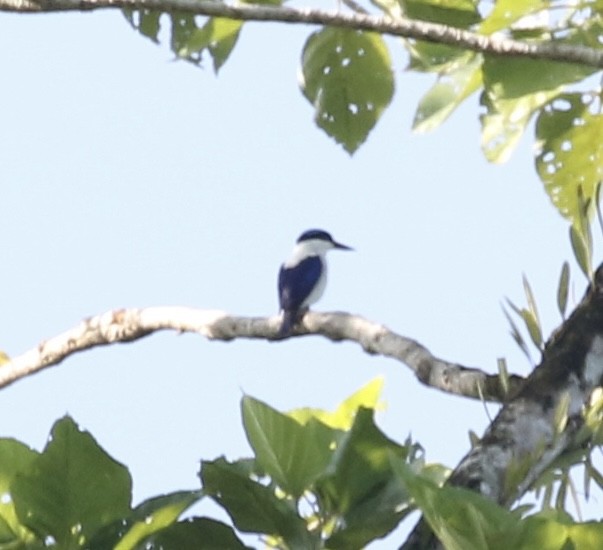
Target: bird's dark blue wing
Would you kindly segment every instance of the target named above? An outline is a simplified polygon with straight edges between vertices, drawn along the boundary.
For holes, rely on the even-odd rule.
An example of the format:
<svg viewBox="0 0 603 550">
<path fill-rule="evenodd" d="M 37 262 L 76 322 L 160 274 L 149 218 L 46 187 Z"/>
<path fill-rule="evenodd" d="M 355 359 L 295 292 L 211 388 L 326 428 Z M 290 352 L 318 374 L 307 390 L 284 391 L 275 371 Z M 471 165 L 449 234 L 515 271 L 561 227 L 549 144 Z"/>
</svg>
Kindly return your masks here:
<svg viewBox="0 0 603 550">
<path fill-rule="evenodd" d="M 278 286 L 280 306 L 282 310 L 289 311 L 295 311 L 299 310 L 303 302 L 309 295 L 319 279 L 323 268 L 320 257 L 316 256 L 310 256 L 302 261 L 294 267 L 290 268 L 281 267 L 279 274 Z"/>
</svg>

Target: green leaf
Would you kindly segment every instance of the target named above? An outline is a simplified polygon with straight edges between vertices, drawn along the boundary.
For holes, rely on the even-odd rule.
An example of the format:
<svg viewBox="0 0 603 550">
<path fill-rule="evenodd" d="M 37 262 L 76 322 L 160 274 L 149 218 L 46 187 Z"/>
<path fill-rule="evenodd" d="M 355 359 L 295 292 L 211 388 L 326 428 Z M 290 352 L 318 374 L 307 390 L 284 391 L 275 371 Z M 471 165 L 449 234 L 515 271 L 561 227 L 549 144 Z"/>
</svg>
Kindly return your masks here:
<svg viewBox="0 0 603 550">
<path fill-rule="evenodd" d="M 523 18 L 539 11 L 543 10 L 543 0 L 497 0 L 492 10 L 484 20 L 479 27 L 479 31 L 484 34 L 490 34 L 499 30 L 506 29 Z"/>
<path fill-rule="evenodd" d="M 532 289 L 527 278 L 524 273 L 522 277 L 524 291 L 528 305 L 528 309 L 532 315 L 536 322 L 538 326 L 538 332 L 542 333 L 541 332 L 541 325 L 539 317 L 536 303 Z M 540 342 L 542 339 L 542 335 L 540 335 Z M 536 345 L 540 348 L 540 343 Z"/>
<path fill-rule="evenodd" d="M 594 466 L 590 465 L 590 467 L 588 471 L 589 472 L 589 476 L 593 479 L 600 489 L 603 489 L 603 474 L 597 470 Z"/>
<path fill-rule="evenodd" d="M 523 319 L 531 339 L 534 344 L 538 349 L 542 349 L 543 342 L 543 338 L 541 328 L 539 324 L 538 320 L 531 311 L 523 309 L 522 312 L 522 319 Z"/>
<path fill-rule="evenodd" d="M 31 533 L 21 524 L 17 517 L 13 500 L 11 494 L 11 486 L 16 476 L 22 472 L 26 472 L 32 463 L 39 454 L 15 439 L 8 438 L 0 440 L 0 495 L 5 495 L 0 501 L 0 544 L 17 544 L 17 540 L 24 542 L 32 539 Z"/>
<path fill-rule="evenodd" d="M 406 488 L 413 498 L 436 535 L 448 550 L 465 550 L 470 548 L 474 550 L 502 550 L 506 548 L 517 548 L 510 534 L 517 520 L 514 515 L 486 498 L 467 490 L 453 487 L 439 487 L 431 481 L 414 474 L 408 466 L 392 458 L 392 466 Z"/>
<path fill-rule="evenodd" d="M 417 109 L 413 123 L 413 130 L 420 132 L 426 132 L 434 129 L 447 119 L 462 102 L 479 88 L 482 84 L 481 73 L 481 56 L 468 52 L 453 70 L 445 71 L 438 79 L 436 83 L 422 98 Z"/>
<path fill-rule="evenodd" d="M 595 190 L 594 204 L 600 228 L 603 233 L 603 214 L 601 210 L 601 193 L 603 189 L 603 179 L 596 184 Z"/>
<path fill-rule="evenodd" d="M 581 80 L 594 71 L 575 64 L 516 58 L 507 58 L 486 56 L 483 65 L 484 92 L 482 96 L 482 104 L 487 108 L 487 113 L 481 117 L 482 127 L 482 149 L 489 162 L 506 162 L 521 138 L 532 116 L 560 92 L 565 84 Z"/>
<path fill-rule="evenodd" d="M 530 550 L 536 548 L 540 550 L 566 550 L 570 549 L 589 550 L 597 550 L 600 546 L 603 535 L 603 523 L 594 521 L 581 523 L 571 521 L 566 514 L 558 514 L 558 518 L 553 513 L 543 513 L 521 520 L 519 534 L 514 547 L 518 550 Z"/>
<path fill-rule="evenodd" d="M 590 198 L 585 198 L 583 191 L 582 186 L 578 185 L 577 190 L 577 201 L 578 205 L 576 215 L 572 221 L 572 226 L 573 232 L 569 233 L 573 249 L 577 260 L 580 266 L 589 280 L 591 280 L 593 271 L 592 265 L 593 251 L 593 239 L 590 225 L 590 221 L 592 210 L 591 206 L 594 201 Z M 594 194 L 598 195 L 599 183 L 596 183 Z"/>
<path fill-rule="evenodd" d="M 367 495 L 365 499 L 357 503 L 343 518 L 342 525 L 328 538 L 325 548 L 347 550 L 351 548 L 361 548 L 377 539 L 381 539 L 397 527 L 400 521 L 415 509 L 410 505 L 407 493 L 401 483 L 396 478 L 391 478 L 383 484 L 375 487 L 372 494 Z"/>
<path fill-rule="evenodd" d="M 570 268 L 569 264 L 566 260 L 562 266 L 557 292 L 557 303 L 559 311 L 563 319 L 565 319 L 569 290 Z"/>
<path fill-rule="evenodd" d="M 316 483 L 316 489 L 322 509 L 328 514 L 333 514 L 341 518 L 340 522 L 343 527 L 334 532 L 325 545 L 329 548 L 349 548 L 353 540 L 356 547 L 361 547 L 376 538 L 384 536 L 394 528 L 405 515 L 411 511 L 408 495 L 392 471 L 390 460 L 390 452 L 402 460 L 408 459 L 412 445 L 402 447 L 390 440 L 375 426 L 371 409 L 359 408 L 353 427 L 339 442 L 325 476 Z"/>
<path fill-rule="evenodd" d="M 480 21 L 481 17 L 477 8 L 477 3 L 472 0 L 398 0 L 401 7 L 401 13 L 395 13 L 393 9 L 389 11 L 392 18 L 403 16 L 412 19 L 427 21 L 465 29 Z M 414 41 L 406 40 L 404 44 L 410 55 L 410 70 L 436 72 L 440 74 L 454 73 L 466 66 L 467 58 L 475 55 L 460 48 L 423 41 Z M 444 94 L 447 90 L 436 90 L 432 94 Z M 462 76 L 458 75 L 457 79 L 462 80 Z M 442 84 L 446 85 L 445 78 Z"/>
<path fill-rule="evenodd" d="M 481 141 L 482 152 L 489 162 L 498 163 L 503 163 L 508 160 L 520 141 L 535 111 L 541 108 L 557 92 L 542 92 L 512 99 L 497 99 L 490 95 L 487 88 L 481 96 L 481 103 L 486 109 L 486 113 L 480 116 L 482 128 Z"/>
<path fill-rule="evenodd" d="M 590 549 L 595 550 L 600 546 L 601 540 L 603 540 L 603 522 L 599 522 L 591 521 L 592 522 L 577 523 L 571 524 L 566 527 L 569 532 L 569 539 L 573 544 L 575 549 L 586 550 Z"/>
<path fill-rule="evenodd" d="M 180 52 L 183 51 L 187 44 L 198 30 L 195 15 L 182 12 L 174 12 L 169 14 L 171 21 L 171 34 L 170 47 L 173 52 L 183 58 L 194 63 L 200 63 L 202 57 L 196 52 L 191 52 L 187 57 L 180 55 Z"/>
<path fill-rule="evenodd" d="M 11 486 L 11 493 L 19 520 L 42 539 L 49 537 L 55 540 L 57 545 L 64 548 L 82 547 L 100 527 L 128 514 L 130 510 L 131 480 L 128 470 L 105 453 L 88 432 L 81 431 L 71 418 L 65 417 L 53 425 L 48 444 L 42 453 L 32 460 L 27 470 L 17 474 Z"/>
<path fill-rule="evenodd" d="M 585 239 L 583 234 L 577 229 L 575 225 L 571 225 L 570 228 L 570 240 L 573 252 L 577 262 L 580 268 L 589 281 L 591 279 L 592 271 L 592 251 Z"/>
<path fill-rule="evenodd" d="M 510 306 L 521 318 L 523 320 L 529 335 L 534 345 L 539 349 L 541 349 L 543 341 L 542 333 L 536 312 L 532 311 L 531 309 L 519 308 L 508 299 L 507 302 Z M 517 333 L 519 335 L 518 330 Z"/>
<path fill-rule="evenodd" d="M 279 6 L 283 4 L 283 0 L 243 0 L 242 1 L 244 4 L 269 5 Z"/>
<path fill-rule="evenodd" d="M 459 28 L 467 28 L 479 22 L 481 17 L 477 8 L 477 3 L 472 0 L 400 0 L 406 17 L 436 23 L 440 23 Z"/>
<path fill-rule="evenodd" d="M 144 36 L 150 39 L 154 42 L 158 43 L 158 36 L 160 29 L 160 18 L 163 12 L 147 9 L 135 10 L 128 8 L 124 8 L 122 11 L 124 15 L 133 28 L 138 31 Z"/>
<path fill-rule="evenodd" d="M 364 142 L 385 108 L 389 105 L 394 91 L 394 83 L 389 52 L 381 36 L 373 33 L 334 28 L 325 28 L 310 35 L 304 47 L 302 58 L 302 76 L 301 85 L 303 93 L 314 107 L 316 123 L 347 150 L 351 154 Z"/>
<path fill-rule="evenodd" d="M 181 44 L 176 52 L 181 57 L 201 61 L 203 50 L 207 50 L 212 57 L 214 70 L 216 74 L 226 61 L 234 48 L 238 39 L 243 22 L 224 18 L 215 17 L 207 20 L 203 27 L 194 29 Z"/>
<path fill-rule="evenodd" d="M 564 392 L 558 402 L 555 408 L 553 418 L 553 425 L 555 429 L 555 434 L 559 435 L 564 431 L 567 425 L 569 408 L 571 400 L 570 396 L 568 392 Z"/>
<path fill-rule="evenodd" d="M 518 346 L 524 354 L 530 363 L 533 363 L 528 347 L 519 330 L 517 326 L 503 305 L 502 304 L 503 313 L 509 323 L 511 328 L 510 332 L 514 340 Z M 514 311 L 520 315 L 521 315 L 521 310 L 514 305 L 508 298 L 507 302 Z"/>
<path fill-rule="evenodd" d="M 408 68 L 410 70 L 420 72 L 427 72 L 441 74 L 452 72 L 464 66 L 463 61 L 466 61 L 469 56 L 473 55 L 472 52 L 467 52 L 461 49 L 441 44 L 419 41 L 407 41 L 405 45 L 410 57 Z"/>
<path fill-rule="evenodd" d="M 145 550 L 152 548 L 166 550 L 240 550 L 251 549 L 243 544 L 236 535 L 231 527 L 221 522 L 207 518 L 193 518 L 193 519 L 173 524 L 161 530 L 147 538 L 135 550 Z"/>
<path fill-rule="evenodd" d="M 185 510 L 204 496 L 203 491 L 180 491 L 148 499 L 139 505 L 127 515 L 120 518 L 98 530 L 87 546 L 87 550 L 104 550 L 108 548 L 124 550 L 140 546 L 140 541 L 168 525 L 173 525 L 178 518 Z"/>
<path fill-rule="evenodd" d="M 147 537 L 168 526 L 173 525 L 183 512 L 199 500 L 204 494 L 199 491 L 180 491 L 150 499 L 140 504 L 125 521 L 128 527 L 120 541 L 114 546 L 114 550 L 129 550 L 137 548 L 145 548 Z"/>
<path fill-rule="evenodd" d="M 558 92 L 539 92 L 516 98 L 507 99 L 503 97 L 499 97 L 486 85 L 481 97 L 481 104 L 486 108 L 486 112 L 480 118 L 482 129 L 481 144 L 482 150 L 488 161 L 496 163 L 503 163 L 507 161 L 518 144 L 526 129 L 535 111 L 540 108 Z"/>
<path fill-rule="evenodd" d="M 318 409 L 304 408 L 294 410 L 287 413 L 288 416 L 296 420 L 301 424 L 305 424 L 313 418 L 332 428 L 348 431 L 353 424 L 359 407 L 374 409 L 378 409 L 384 381 L 383 377 L 377 377 L 342 402 L 337 408 L 335 412 L 331 412 Z"/>
<path fill-rule="evenodd" d="M 515 58 L 495 56 L 485 56 L 483 66 L 484 83 L 489 92 L 498 99 L 516 99 L 529 95 L 545 92 L 558 91 L 564 85 L 579 81 L 594 73 L 597 69 L 573 63 L 565 63 L 525 58 Z"/>
<path fill-rule="evenodd" d="M 171 30 L 170 45 L 172 50 L 178 57 L 197 64 L 201 64 L 203 51 L 207 50 L 212 57 L 214 69 L 216 73 L 227 60 L 237 41 L 243 21 L 237 21 L 225 18 L 209 18 L 201 28 L 198 27 L 195 14 L 180 12 L 173 12 L 165 15 L 171 19 Z M 130 24 L 143 35 L 157 42 L 160 29 L 160 19 L 164 12 L 145 9 L 141 10 L 133 10 L 126 7 L 123 11 L 124 15 Z M 281 0 L 268 0 L 251 3 L 270 4 L 279 4 Z"/>
<path fill-rule="evenodd" d="M 258 465 L 269 475 L 282 490 L 296 498 L 300 497 L 310 486 L 317 477 L 322 474 L 330 460 L 335 442 L 339 437 L 338 432 L 312 418 L 303 426 L 295 420 L 250 397 L 244 397 L 242 401 L 243 422 L 248 439 L 254 451 Z"/>
<path fill-rule="evenodd" d="M 370 0 L 371 4 L 372 4 L 378 8 L 390 17 L 395 19 L 403 16 L 402 8 L 398 0 Z"/>
<path fill-rule="evenodd" d="M 317 484 L 326 505 L 343 515 L 367 495 L 375 485 L 383 482 L 391 473 L 388 451 L 392 451 L 405 458 L 409 450 L 390 440 L 374 425 L 373 410 L 361 408 L 358 412 L 354 423 L 350 431 L 346 432 L 338 444 L 326 474 L 324 478 Z"/>
<path fill-rule="evenodd" d="M 471 449 L 475 448 L 477 445 L 481 443 L 481 439 L 474 431 L 470 430 L 468 432 Z"/>
<path fill-rule="evenodd" d="M 547 193 L 560 214 L 573 222 L 580 218 L 582 208 L 578 190 L 580 188 L 584 202 L 593 202 L 598 182 L 603 179 L 603 118 L 603 114 L 591 113 L 592 105 L 588 97 L 580 93 L 562 94 L 551 102 L 541 111 L 536 123 L 537 150 L 536 161 L 536 168 Z"/>
<path fill-rule="evenodd" d="M 498 374 L 501 385 L 503 389 L 504 395 L 507 396 L 509 392 L 509 375 L 506 360 L 502 358 L 497 359 Z"/>
<path fill-rule="evenodd" d="M 274 490 L 250 478 L 248 463 L 229 463 L 223 457 L 213 461 L 203 461 L 200 472 L 204 491 L 226 510 L 237 528 L 242 531 L 267 534 L 281 537 L 290 548 L 312 548 L 317 542 L 316 537 L 307 531 L 305 521 L 298 515 L 295 504 L 290 499 L 278 498 Z"/>
<path fill-rule="evenodd" d="M 589 406 L 584 410 L 584 424 L 576 438 L 579 443 L 585 443 L 587 440 L 593 447 L 603 445 L 603 388 L 599 387 L 591 393 Z"/>
</svg>

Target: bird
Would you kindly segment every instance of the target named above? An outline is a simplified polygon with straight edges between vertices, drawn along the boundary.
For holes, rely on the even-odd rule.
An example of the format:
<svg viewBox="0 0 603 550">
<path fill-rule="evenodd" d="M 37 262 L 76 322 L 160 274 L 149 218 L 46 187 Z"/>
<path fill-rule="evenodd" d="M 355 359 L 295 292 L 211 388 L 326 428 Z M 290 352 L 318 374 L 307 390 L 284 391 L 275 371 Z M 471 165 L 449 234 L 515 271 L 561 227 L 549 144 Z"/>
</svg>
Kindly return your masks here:
<svg viewBox="0 0 603 550">
<path fill-rule="evenodd" d="M 311 229 L 302 233 L 297 240 L 289 259 L 282 264 L 278 277 L 278 289 L 279 303 L 282 314 L 282 322 L 276 338 L 282 339 L 290 336 L 293 328 L 310 306 L 318 301 L 323 294 L 326 285 L 327 273 L 326 252 L 333 249 L 344 250 L 354 250 L 350 247 L 336 242 L 328 232 L 320 229 Z"/>
</svg>

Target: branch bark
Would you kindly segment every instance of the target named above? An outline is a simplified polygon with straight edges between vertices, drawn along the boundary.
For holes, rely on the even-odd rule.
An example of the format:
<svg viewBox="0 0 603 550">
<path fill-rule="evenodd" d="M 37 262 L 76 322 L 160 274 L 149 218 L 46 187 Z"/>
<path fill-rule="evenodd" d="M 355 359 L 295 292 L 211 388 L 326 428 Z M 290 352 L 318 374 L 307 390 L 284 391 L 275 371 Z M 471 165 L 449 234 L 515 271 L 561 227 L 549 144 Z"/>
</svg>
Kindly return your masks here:
<svg viewBox="0 0 603 550">
<path fill-rule="evenodd" d="M 603 264 L 598 268 L 593 281 L 581 302 L 566 322 L 555 332 L 547 343 L 541 362 L 527 379 L 518 392 L 502 409 L 486 431 L 482 439 L 462 460 L 453 472 L 448 483 L 454 486 L 471 489 L 504 506 L 508 507 L 523 495 L 545 470 L 560 456 L 582 444 L 576 437 L 584 423 L 583 412 L 588 406 L 593 390 L 603 385 Z M 423 550 L 441 548 L 429 525 L 422 518 L 400 550 Z M 565 427 L 560 424 L 559 413 L 566 409 Z"/>
<path fill-rule="evenodd" d="M 148 307 L 150 308 L 113 310 L 84 320 L 72 329 L 40 343 L 34 348 L 0 366 L 0 388 L 48 367 L 58 364 L 75 353 L 96 347 L 122 342 L 130 342 L 162 330 L 197 333 L 209 339 L 226 341 L 241 338 L 276 340 L 281 317 L 239 317 L 215 310 L 204 310 L 182 307 Z M 296 336 L 316 334 L 321 335 L 333 341 L 347 340 L 356 342 L 368 353 L 396 359 L 408 365 L 423 384 L 452 394 L 479 399 L 502 402 L 506 396 L 504 387 L 498 375 L 490 375 L 478 369 L 465 367 L 436 358 L 423 346 L 414 340 L 398 335 L 384 326 L 347 313 L 326 313 L 308 312 L 294 332 Z M 508 381 L 511 392 L 517 391 L 524 379 L 519 376 L 511 376 Z"/>
<path fill-rule="evenodd" d="M 395 19 L 387 17 L 358 13 L 328 12 L 316 9 L 298 9 L 266 5 L 228 4 L 212 0 L 0 0 L 0 11 L 24 13 L 67 11 L 87 11 L 112 8 L 177 12 L 247 21 L 266 21 L 296 24 L 310 24 L 378 32 L 382 34 L 449 45 L 490 55 L 510 57 L 524 57 L 574 63 L 603 69 L 603 50 L 558 42 L 533 43 L 509 39 L 494 35 L 487 36 L 445 25 L 399 17 Z"/>
</svg>

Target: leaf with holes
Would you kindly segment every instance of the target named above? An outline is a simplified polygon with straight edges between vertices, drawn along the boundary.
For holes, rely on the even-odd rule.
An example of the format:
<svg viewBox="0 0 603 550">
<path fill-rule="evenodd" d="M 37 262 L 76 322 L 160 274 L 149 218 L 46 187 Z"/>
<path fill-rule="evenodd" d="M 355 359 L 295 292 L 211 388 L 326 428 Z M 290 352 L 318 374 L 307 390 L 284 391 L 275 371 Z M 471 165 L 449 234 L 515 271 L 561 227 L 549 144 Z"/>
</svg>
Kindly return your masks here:
<svg viewBox="0 0 603 550">
<path fill-rule="evenodd" d="M 580 187 L 583 197 L 582 201 L 592 201 L 599 181 L 603 179 L 603 114 L 594 112 L 593 103 L 588 96 L 578 93 L 560 95 L 542 110 L 537 120 L 536 127 L 537 148 L 536 167 L 539 175 L 552 202 L 561 214 L 573 222 L 579 220 L 582 213 L 578 190 Z"/>
<path fill-rule="evenodd" d="M 486 112 L 480 116 L 480 120 L 482 128 L 481 137 L 481 145 L 482 151 L 487 160 L 494 163 L 503 163 L 508 160 L 522 137 L 534 113 L 552 98 L 558 92 L 541 92 L 512 99 L 494 99 L 486 88 L 481 97 L 481 104 L 486 108 Z"/>
<path fill-rule="evenodd" d="M 436 83 L 422 98 L 417 109 L 413 123 L 413 130 L 420 132 L 430 131 L 436 128 L 446 120 L 463 101 L 477 90 L 482 85 L 481 70 L 481 56 L 470 52 L 462 60 L 466 62 L 455 65 L 454 70 L 443 72 Z"/>
<path fill-rule="evenodd" d="M 482 131 L 482 150 L 488 161 L 500 163 L 506 162 L 522 136 L 534 113 L 540 110 L 543 106 L 560 93 L 564 85 L 581 80 L 593 72 L 593 69 L 579 66 L 574 64 L 525 59 L 511 59 L 486 56 L 483 65 L 484 92 L 480 101 L 486 108 L 486 113 L 481 117 Z"/>
<path fill-rule="evenodd" d="M 351 154 L 363 143 L 393 96 L 394 84 L 389 52 L 382 38 L 377 34 L 333 28 L 326 28 L 311 35 L 305 45 L 302 57 L 302 68 L 301 85 L 304 95 L 314 106 L 316 123 L 347 150 Z"/>
</svg>

